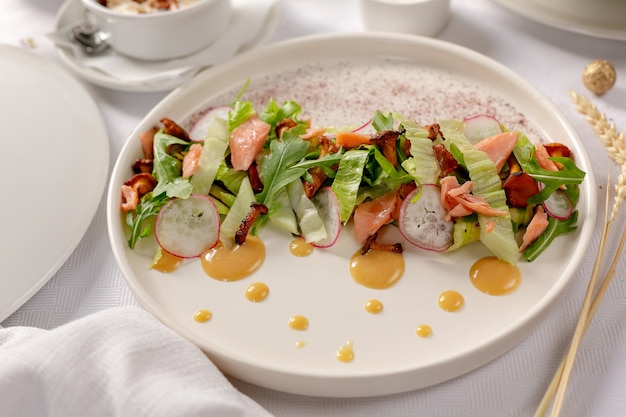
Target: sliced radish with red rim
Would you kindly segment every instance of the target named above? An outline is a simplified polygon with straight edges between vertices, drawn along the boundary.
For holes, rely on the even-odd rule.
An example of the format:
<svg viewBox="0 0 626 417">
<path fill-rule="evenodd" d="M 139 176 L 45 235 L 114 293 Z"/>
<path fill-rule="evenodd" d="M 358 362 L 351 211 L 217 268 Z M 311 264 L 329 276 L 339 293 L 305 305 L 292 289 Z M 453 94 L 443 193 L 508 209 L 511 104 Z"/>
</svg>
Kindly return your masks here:
<svg viewBox="0 0 626 417">
<path fill-rule="evenodd" d="M 440 194 L 440 189 L 437 185 L 431 184 L 425 184 L 415 190 L 408 195 L 403 202 L 400 208 L 399 217 L 399 229 L 401 234 L 411 243 L 423 249 L 441 252 L 446 250 L 453 244 L 454 224 L 453 220 L 446 220 L 447 212 L 441 203 Z M 413 200 L 417 197 L 416 201 Z"/>
<path fill-rule="evenodd" d="M 464 119 L 464 135 L 471 144 L 476 143 L 483 139 L 499 134 L 503 132 L 500 122 L 493 116 L 481 114 Z"/>
<path fill-rule="evenodd" d="M 154 229 L 156 239 L 161 248 L 172 255 L 183 258 L 192 258 L 197 257 L 215 245 L 219 239 L 220 221 L 219 213 L 216 206 L 208 196 L 193 194 L 187 199 L 177 198 L 173 199 L 163 206 L 156 219 Z"/>
<path fill-rule="evenodd" d="M 570 218 L 574 210 L 574 206 L 571 200 L 563 190 L 557 188 L 542 204 L 545 210 L 548 215 L 559 220 L 566 220 Z M 545 187 L 542 183 L 538 183 L 540 191 Z"/>
</svg>

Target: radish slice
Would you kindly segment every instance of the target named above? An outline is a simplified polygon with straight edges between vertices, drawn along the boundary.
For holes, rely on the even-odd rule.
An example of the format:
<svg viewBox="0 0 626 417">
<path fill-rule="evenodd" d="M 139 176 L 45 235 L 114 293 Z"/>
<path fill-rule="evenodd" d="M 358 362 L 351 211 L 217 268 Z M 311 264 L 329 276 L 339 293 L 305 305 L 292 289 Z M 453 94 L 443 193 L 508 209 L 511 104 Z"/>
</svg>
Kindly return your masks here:
<svg viewBox="0 0 626 417">
<path fill-rule="evenodd" d="M 326 238 L 316 242 L 312 242 L 313 246 L 321 248 L 326 248 L 334 245 L 338 238 L 341 230 L 341 225 L 338 202 L 335 193 L 328 186 L 320 189 L 311 200 L 316 207 L 319 215 L 323 222 L 326 230 L 327 236 Z"/>
<path fill-rule="evenodd" d="M 574 206 L 569 198 L 563 190 L 557 188 L 542 204 L 545 210 L 548 215 L 559 220 L 566 220 L 570 218 L 574 210 Z M 544 189 L 543 184 L 539 183 L 539 189 Z"/>
<path fill-rule="evenodd" d="M 226 106 L 221 106 L 212 109 L 208 111 L 200 118 L 196 122 L 192 127 L 189 132 L 189 136 L 192 141 L 196 141 L 203 142 L 206 138 L 209 128 L 216 118 L 228 119 L 228 113 L 233 108 Z"/>
<path fill-rule="evenodd" d="M 373 120 L 371 119 L 359 127 L 353 130 L 353 132 L 358 133 L 363 133 L 363 131 L 372 125 Z"/>
<path fill-rule="evenodd" d="M 175 198 L 162 207 L 155 221 L 154 231 L 156 239 L 161 248 L 172 255 L 183 258 L 190 258 L 197 257 L 217 243 L 219 237 L 220 219 L 217 208 L 211 199 L 207 196 L 196 194 L 192 194 L 188 199 Z"/>
<path fill-rule="evenodd" d="M 473 144 L 478 142 L 483 139 L 499 134 L 503 132 L 501 124 L 495 117 L 488 115 L 477 115 L 464 119 L 464 134 L 468 141 Z"/>
<path fill-rule="evenodd" d="M 420 192 L 419 188 L 410 193 L 404 200 L 400 208 L 399 217 L 399 229 L 401 234 L 411 243 L 423 249 L 441 252 L 446 250 L 453 244 L 454 224 L 453 220 L 446 220 L 447 212 L 441 203 L 440 194 L 440 189 L 437 185 L 431 184 L 426 184 L 421 186 L 421 194 L 415 203 L 413 201 Z"/>
</svg>

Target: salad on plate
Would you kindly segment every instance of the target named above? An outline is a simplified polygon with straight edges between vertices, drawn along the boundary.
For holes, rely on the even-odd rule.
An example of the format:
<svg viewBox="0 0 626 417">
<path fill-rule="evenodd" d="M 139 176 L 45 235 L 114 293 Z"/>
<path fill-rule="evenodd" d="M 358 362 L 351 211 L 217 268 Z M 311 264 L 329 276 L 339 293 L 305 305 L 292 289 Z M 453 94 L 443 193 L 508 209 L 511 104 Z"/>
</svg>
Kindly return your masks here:
<svg viewBox="0 0 626 417">
<path fill-rule="evenodd" d="M 331 247 L 348 224 L 363 257 L 374 250 L 399 254 L 407 244 L 438 253 L 460 250 L 466 245 L 483 243 L 500 262 L 513 265 L 520 261 L 533 262 L 558 236 L 576 229 L 578 189 L 586 174 L 577 167 L 569 148 L 559 143 L 532 143 L 522 131 L 510 131 L 491 115 L 472 115 L 463 120 L 441 119 L 427 126 L 393 111 L 376 111 L 369 122 L 354 128 L 349 120 L 344 127 L 314 126 L 312 121 L 301 117 L 302 108 L 293 100 L 280 104 L 270 99 L 263 109 L 239 98 L 230 105 L 211 109 L 186 130 L 173 120 L 162 118 L 160 125 L 140 134 L 143 156 L 133 164 L 134 175 L 121 186 L 122 208 L 128 228 L 128 245 L 133 249 L 140 240 L 153 237 L 158 244 L 152 266 L 160 271 L 165 258 L 179 260 L 202 257 L 218 248 L 232 252 L 248 244 L 265 227 L 275 228 L 321 251 Z M 396 227 L 404 240 L 397 242 L 380 241 L 379 234 L 385 227 Z"/>
</svg>

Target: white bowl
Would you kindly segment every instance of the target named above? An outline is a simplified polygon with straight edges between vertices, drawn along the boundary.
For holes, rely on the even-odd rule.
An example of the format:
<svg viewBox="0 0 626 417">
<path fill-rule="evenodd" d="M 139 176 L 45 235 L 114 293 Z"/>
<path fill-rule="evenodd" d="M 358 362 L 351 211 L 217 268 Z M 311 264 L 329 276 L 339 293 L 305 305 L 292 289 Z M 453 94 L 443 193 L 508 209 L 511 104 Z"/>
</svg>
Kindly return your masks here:
<svg viewBox="0 0 626 417">
<path fill-rule="evenodd" d="M 433 36 L 439 33 L 449 20 L 450 0 L 360 0 L 359 5 L 361 20 L 366 29 L 372 31 L 382 31 L 402 33 L 425 36 Z"/>
<path fill-rule="evenodd" d="M 145 60 L 165 60 L 182 57 L 199 51 L 214 42 L 226 28 L 230 18 L 232 6 L 230 0 L 199 0 L 193 4 L 177 10 L 145 14 L 135 14 L 111 10 L 100 4 L 95 0 L 81 0 L 82 4 L 93 17 L 99 28 L 109 35 L 108 42 L 115 51 L 128 57 Z"/>
</svg>

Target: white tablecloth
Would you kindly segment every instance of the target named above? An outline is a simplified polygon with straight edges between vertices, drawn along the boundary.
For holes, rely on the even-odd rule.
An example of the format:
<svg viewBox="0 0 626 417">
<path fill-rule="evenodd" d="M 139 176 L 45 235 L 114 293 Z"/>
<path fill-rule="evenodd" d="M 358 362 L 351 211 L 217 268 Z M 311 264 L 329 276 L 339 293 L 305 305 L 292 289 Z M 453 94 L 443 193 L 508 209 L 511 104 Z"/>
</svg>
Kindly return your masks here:
<svg viewBox="0 0 626 417">
<path fill-rule="evenodd" d="M 589 252 L 571 286 L 533 333 L 512 350 L 477 370 L 448 382 L 417 391 L 377 398 L 337 399 L 297 396 L 273 391 L 235 380 L 233 384 L 276 416 L 482 416 L 527 416 L 532 415 L 570 340 L 587 284 L 600 234 L 598 229 Z M 528 20 L 488 0 L 452 0 L 452 19 L 438 38 L 473 49 L 503 63 L 530 81 L 559 107 L 577 130 L 591 156 L 602 196 L 609 163 L 606 152 L 583 117 L 576 112 L 567 94 L 568 89 L 588 94 L 603 112 L 615 122 L 619 131 L 626 131 L 626 43 L 571 33 Z M 51 329 L 109 307 L 137 305 L 113 257 L 108 241 L 103 199 L 95 218 L 79 246 L 58 273 L 27 303 L 2 323 L 3 326 L 29 326 Z M 626 265 L 621 262 L 617 277 L 583 342 L 568 390 L 563 416 L 626 416 L 626 282 Z M 269 42 L 320 32 L 362 31 L 356 0 L 281 0 L 278 27 Z M 0 42 L 17 45 L 29 37 L 36 41 L 38 53 L 58 61 L 54 48 L 42 35 L 54 29 L 55 15 L 63 0 L 3 0 L 0 16 Z M 164 97 L 167 93 L 138 93 L 114 91 L 85 82 L 85 86 L 98 102 L 109 131 L 112 165 L 125 140 L 146 113 Z M 618 80 L 613 90 L 599 98 L 593 97 L 582 85 L 581 73 L 586 64 L 595 59 L 606 59 L 613 63 L 618 72 Z M 598 211 L 602 214 L 604 202 L 598 201 Z"/>
</svg>

